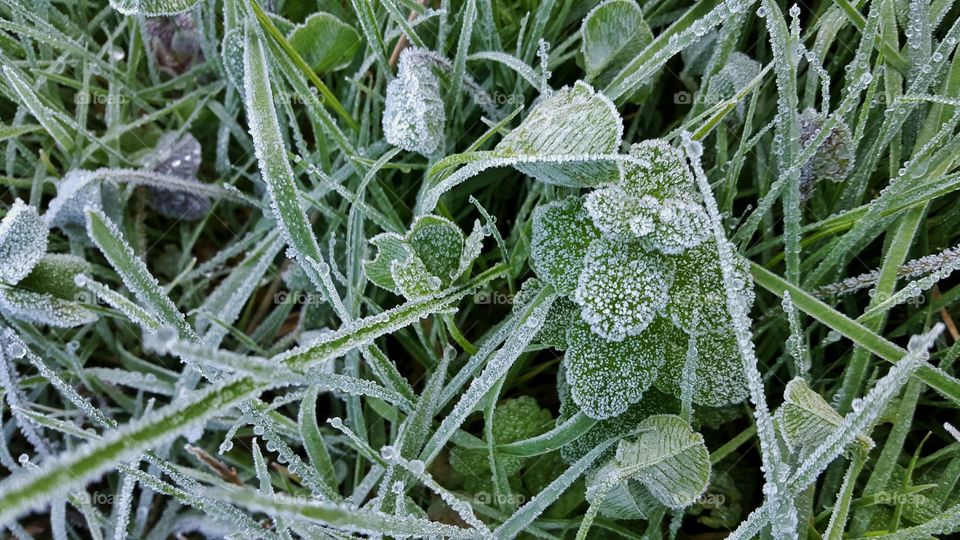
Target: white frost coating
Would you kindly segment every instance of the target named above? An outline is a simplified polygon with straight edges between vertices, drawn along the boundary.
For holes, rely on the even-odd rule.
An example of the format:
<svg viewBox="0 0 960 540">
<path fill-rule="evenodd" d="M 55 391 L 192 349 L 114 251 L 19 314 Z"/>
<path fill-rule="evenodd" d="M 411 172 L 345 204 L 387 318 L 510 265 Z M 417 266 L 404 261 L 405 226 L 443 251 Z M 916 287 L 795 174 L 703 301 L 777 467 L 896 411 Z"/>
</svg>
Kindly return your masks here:
<svg viewBox="0 0 960 540">
<path fill-rule="evenodd" d="M 794 497 L 808 487 L 844 450 L 851 443 L 863 434 L 883 413 L 887 404 L 896 396 L 915 370 L 926 362 L 929 357 L 929 351 L 944 328 L 943 323 L 937 323 L 928 333 L 911 336 L 906 354 L 894 364 L 885 376 L 878 381 L 866 396 L 853 402 L 850 413 L 846 415 L 840 425 L 834 430 L 814 449 L 807 456 L 788 478 L 785 486 L 786 496 Z M 754 537 L 764 525 L 767 518 L 773 518 L 771 501 L 767 499 L 762 507 L 755 510 L 728 536 L 728 540 L 743 540 Z"/>
<path fill-rule="evenodd" d="M 601 239 L 593 242 L 587 252 L 584 266 L 572 299 L 581 307 L 581 318 L 590 325 L 593 332 L 609 340 L 620 341 L 626 337 L 640 334 L 667 304 L 669 288 L 673 282 L 674 266 L 671 260 L 652 252 L 642 252 L 636 245 Z"/>
<path fill-rule="evenodd" d="M 960 431 L 958 429 L 948 422 L 944 422 L 944 429 L 960 443 Z"/>
<path fill-rule="evenodd" d="M 463 521 L 478 531 L 483 537 L 489 537 L 491 533 L 488 527 L 476 517 L 470 504 L 463 499 L 456 496 L 437 482 L 430 474 L 425 472 L 425 465 L 423 461 L 417 460 L 407 460 L 396 454 L 392 459 L 394 463 L 398 464 L 409 472 L 426 487 L 435 493 L 453 510 L 458 514 Z"/>
<path fill-rule="evenodd" d="M 842 424 L 843 418 L 817 393 L 811 389 L 803 378 L 798 377 L 789 382 L 784 393 L 784 402 L 776 414 L 776 420 L 785 441 L 792 452 L 810 451 L 818 446 L 835 430 Z M 875 445 L 867 435 L 859 434 L 857 441 L 864 451 L 868 451 Z"/>
<path fill-rule="evenodd" d="M 416 48 L 411 47 L 403 50 L 399 59 L 397 76 L 387 86 L 385 106 L 383 116 L 383 128 L 386 139 L 392 145 L 427 156 L 433 155 L 440 147 L 444 140 L 445 114 L 444 104 L 440 91 L 440 81 L 434 70 L 433 62 L 426 56 L 418 53 Z"/>
<path fill-rule="evenodd" d="M 790 329 L 790 336 L 787 341 L 786 346 L 788 352 L 794 360 L 796 373 L 802 376 L 807 375 L 811 366 L 809 357 L 805 354 L 805 350 L 802 330 L 800 326 L 799 318 L 796 307 L 793 303 L 789 291 L 784 291 L 781 304 L 783 309 L 787 316 Z"/>
<path fill-rule="evenodd" d="M 748 285 L 742 278 L 738 278 L 738 259 L 731 243 L 727 240 L 719 210 L 708 180 L 702 169 L 700 158 L 702 147 L 690 138 L 688 131 L 682 134 L 686 152 L 694 172 L 694 176 L 709 216 L 718 252 L 722 279 L 733 330 L 741 357 L 751 399 L 755 409 L 754 413 L 758 437 L 761 443 L 762 466 L 765 478 L 764 493 L 768 501 L 774 502 L 770 509 L 770 517 L 788 515 L 796 516 L 791 495 L 780 492 L 779 474 L 784 464 L 778 444 L 773 420 L 765 399 L 762 377 L 757 367 L 757 359 L 750 329 L 749 304 L 745 299 Z"/>
<path fill-rule="evenodd" d="M 566 379 L 573 399 L 583 412 L 592 418 L 603 419 L 614 417 L 624 412 L 632 404 L 638 402 L 657 378 L 657 374 L 664 361 L 664 347 L 673 337 L 673 326 L 662 318 L 640 335 L 626 337 L 618 342 L 611 342 L 596 334 L 583 321 L 573 321 L 567 332 L 567 350 L 565 358 Z"/>
<path fill-rule="evenodd" d="M 728 327 L 726 332 L 696 333 L 698 358 L 696 364 L 692 398 L 694 403 L 714 407 L 725 406 L 743 401 L 748 395 L 747 384 L 735 337 Z M 683 396 L 684 371 L 687 358 L 681 334 L 666 345 L 666 361 L 660 372 L 656 386 L 665 393 L 671 393 L 679 397 Z"/>
<path fill-rule="evenodd" d="M 149 17 L 167 16 L 174 15 L 188 11 L 200 0 L 110 0 L 110 5 L 119 12 L 123 14 L 132 16 L 141 15 Z"/>
<path fill-rule="evenodd" d="M 40 433 L 35 427 L 28 416 L 22 412 L 27 401 L 21 392 L 19 378 L 16 372 L 15 364 L 4 351 L 0 351 L 0 386 L 4 391 L 5 397 L 17 426 L 26 439 L 41 456 L 48 457 L 50 453 L 46 442 Z M 7 353 L 11 349 L 6 346 Z"/>
<path fill-rule="evenodd" d="M 46 251 L 48 229 L 39 216 L 35 208 L 26 204 L 21 199 L 16 199 L 0 223 L 0 281 L 13 285 L 28 275 Z"/>
</svg>

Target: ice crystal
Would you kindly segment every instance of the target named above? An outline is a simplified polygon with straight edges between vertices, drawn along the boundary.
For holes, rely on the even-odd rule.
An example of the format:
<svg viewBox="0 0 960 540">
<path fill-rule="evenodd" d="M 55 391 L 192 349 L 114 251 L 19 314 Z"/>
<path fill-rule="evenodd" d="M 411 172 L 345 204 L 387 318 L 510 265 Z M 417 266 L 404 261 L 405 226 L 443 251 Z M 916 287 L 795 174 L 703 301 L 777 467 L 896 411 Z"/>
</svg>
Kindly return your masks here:
<svg viewBox="0 0 960 540">
<path fill-rule="evenodd" d="M 28 275 L 46 251 L 48 229 L 34 207 L 26 204 L 21 199 L 16 199 L 0 223 L 0 281 L 9 284 L 15 284 Z"/>
<path fill-rule="evenodd" d="M 97 179 L 95 171 L 74 170 L 67 173 L 57 185 L 57 194 L 49 203 L 44 219 L 49 228 L 59 228 L 74 238 L 86 238 L 85 219 L 84 209 L 88 207 L 102 210 L 102 195 L 101 182 Z"/>
<path fill-rule="evenodd" d="M 792 451 L 804 453 L 811 451 L 826 440 L 828 436 L 842 424 L 844 420 L 820 395 L 810 388 L 803 378 L 798 377 L 788 382 L 784 396 L 784 403 L 777 412 L 776 419 L 780 432 Z M 863 433 L 857 436 L 857 442 L 865 452 L 873 447 L 873 441 Z"/>
<path fill-rule="evenodd" d="M 692 402 L 706 406 L 717 407 L 742 402 L 748 395 L 747 384 L 736 342 L 731 330 L 721 333 L 696 333 L 696 343 L 697 359 L 693 379 Z M 666 361 L 660 370 L 656 385 L 661 391 L 681 397 L 683 392 L 685 362 L 688 352 L 682 333 L 678 328 L 664 347 Z"/>
<path fill-rule="evenodd" d="M 439 77 L 434 71 L 435 67 L 427 55 L 418 55 L 415 48 L 407 48 L 400 55 L 397 77 L 388 84 L 383 119 L 383 131 L 388 142 L 405 150 L 419 153 L 426 156 L 434 154 L 444 142 L 444 130 L 446 122 L 444 104 L 441 94 Z"/>
</svg>

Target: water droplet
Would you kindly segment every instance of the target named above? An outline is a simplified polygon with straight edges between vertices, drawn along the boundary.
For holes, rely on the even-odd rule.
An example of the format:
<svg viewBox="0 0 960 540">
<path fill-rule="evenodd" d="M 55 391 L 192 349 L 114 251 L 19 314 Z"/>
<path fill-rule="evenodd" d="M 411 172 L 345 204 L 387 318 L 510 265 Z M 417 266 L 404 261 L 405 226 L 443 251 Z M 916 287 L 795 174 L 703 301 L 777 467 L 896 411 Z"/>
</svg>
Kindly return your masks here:
<svg viewBox="0 0 960 540">
<path fill-rule="evenodd" d="M 413 460 L 409 462 L 409 468 L 412 473 L 416 475 L 424 474 L 425 469 L 425 465 L 423 461 L 419 460 Z"/>
</svg>

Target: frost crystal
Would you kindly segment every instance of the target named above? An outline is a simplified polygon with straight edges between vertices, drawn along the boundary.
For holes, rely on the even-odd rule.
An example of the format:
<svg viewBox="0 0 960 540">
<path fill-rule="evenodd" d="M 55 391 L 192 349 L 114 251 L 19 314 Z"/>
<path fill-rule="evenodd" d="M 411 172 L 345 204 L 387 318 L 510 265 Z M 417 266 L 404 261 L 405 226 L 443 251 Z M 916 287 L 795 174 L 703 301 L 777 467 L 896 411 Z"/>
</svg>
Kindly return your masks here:
<svg viewBox="0 0 960 540">
<path fill-rule="evenodd" d="M 666 257 L 650 252 L 643 252 L 634 244 L 600 239 L 592 243 L 587 251 L 584 267 L 580 275 L 573 299 L 582 308 L 581 316 L 591 327 L 593 332 L 609 340 L 619 341 L 642 332 L 668 303 L 668 290 L 673 281 L 673 263 Z"/>
<path fill-rule="evenodd" d="M 146 168 L 158 173 L 175 176 L 199 185 L 197 174 L 201 163 L 201 147 L 196 138 L 190 133 L 178 138 L 176 133 L 171 132 L 163 135 L 154 150 L 143 158 L 142 165 Z M 166 189 L 154 186 L 148 186 L 151 193 L 150 204 L 158 213 L 171 218 L 194 221 L 203 218 L 211 207 L 210 199 L 187 191 Z"/>
<path fill-rule="evenodd" d="M 696 346 L 697 356 L 696 367 L 694 371 L 692 401 L 698 404 L 713 407 L 719 407 L 743 401 L 748 395 L 746 378 L 743 371 L 735 337 L 730 330 L 726 333 L 696 333 Z M 679 329 L 674 329 L 675 334 L 664 347 L 666 361 L 660 371 L 657 386 L 661 391 L 681 397 L 683 393 L 684 369 L 687 352 L 683 334 Z"/>
<path fill-rule="evenodd" d="M 399 60 L 397 77 L 388 84 L 383 119 L 383 128 L 386 139 L 392 145 L 427 156 L 434 154 L 440 147 L 444 139 L 444 128 L 446 122 L 444 104 L 440 91 L 440 79 L 434 71 L 433 61 L 426 55 L 418 54 L 418 50 L 412 47 L 403 50 Z"/>
<path fill-rule="evenodd" d="M 0 223 L 0 281 L 10 284 L 15 284 L 28 275 L 46 251 L 48 229 L 39 216 L 35 208 L 17 198 Z"/>
</svg>

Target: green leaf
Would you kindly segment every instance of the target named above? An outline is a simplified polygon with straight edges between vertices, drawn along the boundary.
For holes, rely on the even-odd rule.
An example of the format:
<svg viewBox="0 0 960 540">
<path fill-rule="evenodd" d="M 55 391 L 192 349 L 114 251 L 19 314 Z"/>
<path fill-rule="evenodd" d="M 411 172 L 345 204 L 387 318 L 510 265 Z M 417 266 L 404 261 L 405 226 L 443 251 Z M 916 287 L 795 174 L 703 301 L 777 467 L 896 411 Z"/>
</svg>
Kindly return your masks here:
<svg viewBox="0 0 960 540">
<path fill-rule="evenodd" d="M 620 115 L 611 101 L 583 81 L 577 81 L 572 88 L 564 88 L 545 97 L 528 115 L 520 125 L 503 138 L 493 152 L 500 157 L 528 157 L 533 159 L 549 157 L 580 156 L 595 154 L 614 154 L 618 152 L 623 132 Z M 617 164 L 611 162 L 569 163 L 532 163 L 524 161 L 513 165 L 520 171 L 546 183 L 573 187 L 592 186 L 615 181 L 621 177 Z"/>
<path fill-rule="evenodd" d="M 0 223 L 0 282 L 15 284 L 28 275 L 38 263 L 45 252 L 47 247 L 47 228 L 34 207 L 26 204 L 21 199 L 16 199 Z"/>
<path fill-rule="evenodd" d="M 377 249 L 377 254 L 373 260 L 363 262 L 364 272 L 369 280 L 380 287 L 393 292 L 400 293 L 393 276 L 392 265 L 394 261 L 403 262 L 413 255 L 412 249 L 406 244 L 404 237 L 394 233 L 380 233 L 369 240 Z"/>
<path fill-rule="evenodd" d="M 48 293 L 58 298 L 69 300 L 76 300 L 78 295 L 84 290 L 76 284 L 76 276 L 79 274 L 90 275 L 93 266 L 84 259 L 75 255 L 63 254 L 44 254 L 28 275 L 16 287 L 26 289 L 38 293 Z"/>
<path fill-rule="evenodd" d="M 653 36 L 644 19 L 642 9 L 632 0 L 611 0 L 602 3 L 588 13 L 581 26 L 581 48 L 588 80 L 595 81 L 600 85 L 605 85 L 636 55 L 653 40 Z"/>
<path fill-rule="evenodd" d="M 788 383 L 784 395 L 784 401 L 776 415 L 777 424 L 784 439 L 792 450 L 805 453 L 820 445 L 834 431 L 842 424 L 843 419 L 819 394 L 812 390 L 802 377 L 796 377 Z M 869 451 L 874 443 L 867 435 L 859 434 L 856 441 L 864 451 Z"/>
<path fill-rule="evenodd" d="M 97 314 L 82 303 L 70 300 L 61 299 L 49 293 L 39 293 L 17 287 L 0 286 L 0 311 L 13 318 L 37 324 L 45 324 L 55 327 L 66 328 L 85 325 L 97 320 Z"/>
<path fill-rule="evenodd" d="M 311 14 L 303 23 L 295 26 L 292 31 L 288 33 L 287 40 L 293 48 L 314 71 L 321 74 L 345 68 L 350 64 L 361 42 L 359 34 L 350 26 L 341 21 L 332 14 L 321 12 Z"/>
<path fill-rule="evenodd" d="M 599 233 L 593 225 L 583 208 L 582 198 L 573 196 L 537 207 L 533 214 L 533 232 L 531 240 L 531 252 L 532 266 L 539 277 L 554 286 L 557 291 L 566 295 L 571 294 L 577 286 L 577 280 L 584 266 L 584 259 L 592 241 L 599 237 Z"/>
<path fill-rule="evenodd" d="M 327 445 L 317 425 L 316 410 L 319 387 L 311 385 L 301 404 L 298 416 L 299 431 L 303 441 L 303 445 L 313 467 L 319 472 L 320 476 L 333 493 L 337 493 L 338 483 L 331 458 L 327 449 Z"/>
<path fill-rule="evenodd" d="M 417 218 L 406 237 L 407 243 L 411 246 L 430 274 L 440 278 L 444 285 L 448 284 L 455 275 L 460 265 L 460 259 L 464 244 L 464 236 L 460 229 L 450 220 L 437 216 L 430 215 Z"/>
<path fill-rule="evenodd" d="M 719 407 L 741 402 L 748 396 L 749 392 L 741 358 L 735 337 L 730 326 L 725 332 L 700 334 L 696 336 L 697 356 L 692 399 L 695 403 L 711 407 Z M 666 359 L 657 379 L 657 389 L 681 398 L 687 346 L 682 336 L 664 346 Z"/>
<path fill-rule="evenodd" d="M 611 342 L 594 333 L 586 323 L 579 321 L 572 322 L 567 334 L 568 346 L 564 362 L 566 377 L 572 399 L 586 415 L 596 419 L 605 419 L 619 415 L 641 399 L 649 387 L 655 382 L 658 372 L 664 361 L 664 345 L 677 338 L 678 331 L 666 320 L 660 318 L 644 332 L 638 335 L 626 336 L 622 341 Z"/>
<path fill-rule="evenodd" d="M 710 458 L 702 436 L 696 432 L 681 417 L 674 415 L 655 415 L 641 422 L 637 428 L 643 431 L 635 441 L 623 440 L 619 443 L 615 458 L 617 470 L 613 478 L 637 480 L 647 488 L 652 496 L 669 508 L 679 509 L 691 504 L 706 491 L 710 476 Z"/>
<path fill-rule="evenodd" d="M 680 254 L 671 257 L 676 269 L 673 283 L 669 292 L 669 299 L 665 307 L 665 313 L 675 324 L 689 333 L 697 335 L 704 333 L 728 332 L 732 323 L 727 307 L 727 299 L 715 240 L 711 240 Z M 747 261 L 738 256 L 734 264 L 735 279 L 741 280 L 745 286 L 742 288 L 745 305 L 752 305 L 754 297 Z"/>
</svg>

